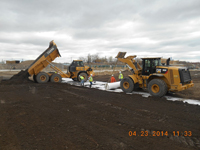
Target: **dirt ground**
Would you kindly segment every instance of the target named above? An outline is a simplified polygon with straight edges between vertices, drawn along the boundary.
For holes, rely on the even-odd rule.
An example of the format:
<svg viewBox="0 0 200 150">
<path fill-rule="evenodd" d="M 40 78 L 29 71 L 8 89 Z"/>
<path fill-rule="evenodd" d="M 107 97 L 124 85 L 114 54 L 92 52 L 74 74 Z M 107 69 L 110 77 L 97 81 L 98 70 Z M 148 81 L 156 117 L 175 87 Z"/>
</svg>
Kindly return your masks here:
<svg viewBox="0 0 200 150">
<path fill-rule="evenodd" d="M 200 106 L 192 105 L 186 103 L 169 101 L 164 98 L 157 98 L 153 97 L 145 98 L 140 95 L 131 95 L 123 93 L 116 93 L 83 87 L 79 87 L 62 83 L 52 83 L 38 84 L 27 80 L 24 82 L 2 82 L 0 85 L 0 150 L 66 150 L 96 150 L 147 150 L 151 149 L 155 150 L 166 149 L 185 150 L 200 149 Z M 99 80 L 103 81 L 108 80 L 107 76 L 96 76 L 94 80 Z M 198 72 L 193 75 L 194 83 L 199 81 L 200 74 Z M 183 92 L 181 96 L 193 97 Z M 178 132 L 180 133 L 178 137 Z"/>
</svg>

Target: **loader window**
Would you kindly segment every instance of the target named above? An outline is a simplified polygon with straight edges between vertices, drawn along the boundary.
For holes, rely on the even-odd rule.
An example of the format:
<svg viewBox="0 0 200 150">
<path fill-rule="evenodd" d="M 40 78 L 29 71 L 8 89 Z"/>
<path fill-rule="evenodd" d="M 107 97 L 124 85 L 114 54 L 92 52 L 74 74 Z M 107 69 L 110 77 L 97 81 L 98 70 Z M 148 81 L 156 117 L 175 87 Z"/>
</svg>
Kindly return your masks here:
<svg viewBox="0 0 200 150">
<path fill-rule="evenodd" d="M 145 60 L 145 66 L 146 68 L 150 67 L 151 62 L 149 61 L 151 60 Z"/>
<path fill-rule="evenodd" d="M 143 64 L 142 75 L 149 75 L 156 72 L 156 66 L 159 66 L 161 64 L 160 59 L 154 58 L 156 59 L 143 59 Z"/>
<path fill-rule="evenodd" d="M 151 74 L 156 72 L 156 67 L 158 64 L 158 60 L 157 59 L 153 59 L 152 61 L 151 70 Z"/>
<path fill-rule="evenodd" d="M 150 74 L 151 66 L 151 61 L 148 59 L 143 59 L 143 65 L 142 74 L 145 75 L 149 75 Z"/>
<path fill-rule="evenodd" d="M 161 66 L 161 60 L 160 59 L 157 59 L 153 60 L 154 67 L 155 66 Z"/>
</svg>

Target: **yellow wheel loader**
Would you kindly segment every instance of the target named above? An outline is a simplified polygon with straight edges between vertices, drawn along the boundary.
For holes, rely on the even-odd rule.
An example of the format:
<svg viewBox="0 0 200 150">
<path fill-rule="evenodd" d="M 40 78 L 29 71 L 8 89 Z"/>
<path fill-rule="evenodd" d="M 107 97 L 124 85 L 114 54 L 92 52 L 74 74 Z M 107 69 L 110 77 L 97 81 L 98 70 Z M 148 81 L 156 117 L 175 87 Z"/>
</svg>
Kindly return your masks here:
<svg viewBox="0 0 200 150">
<path fill-rule="evenodd" d="M 153 96 L 161 97 L 165 95 L 168 91 L 175 92 L 185 90 L 189 88 L 194 86 L 194 84 L 191 78 L 190 73 L 188 68 L 184 67 L 180 67 L 170 66 L 169 63 L 170 59 L 166 60 L 166 65 L 162 65 L 161 63 L 161 59 L 160 57 L 150 58 L 142 58 L 142 68 L 135 60 L 136 55 L 124 58 L 126 52 L 119 52 L 116 58 L 120 61 L 125 63 L 133 74 L 123 79 L 120 83 L 121 89 L 126 93 L 131 93 L 134 89 L 139 88 L 141 88 L 148 89 L 149 93 Z"/>
<path fill-rule="evenodd" d="M 61 56 L 58 49 L 56 43 L 55 45 L 54 41 L 51 41 L 49 45 L 49 48 L 42 53 L 27 69 L 28 72 L 30 76 L 33 76 L 33 80 L 38 83 L 45 83 L 49 81 L 52 82 L 61 82 L 62 78 L 71 78 L 75 81 L 80 81 L 79 75 L 82 75 L 85 79 L 86 82 L 90 74 L 94 74 L 93 70 L 89 67 L 88 66 L 84 66 L 84 64 L 82 60 L 74 60 L 70 65 L 67 73 L 62 72 L 61 70 L 51 63 L 54 59 Z M 55 72 L 51 72 L 45 73 L 47 72 L 41 72 L 42 70 L 48 66 L 49 65 L 54 71 L 55 69 Z"/>
</svg>

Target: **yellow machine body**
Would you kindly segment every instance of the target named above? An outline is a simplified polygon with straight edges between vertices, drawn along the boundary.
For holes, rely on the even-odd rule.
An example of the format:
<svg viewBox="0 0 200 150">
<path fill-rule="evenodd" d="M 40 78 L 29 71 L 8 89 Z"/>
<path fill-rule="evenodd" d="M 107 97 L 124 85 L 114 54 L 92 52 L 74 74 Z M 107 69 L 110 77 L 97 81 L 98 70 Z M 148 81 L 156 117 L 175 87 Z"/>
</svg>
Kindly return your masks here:
<svg viewBox="0 0 200 150">
<path fill-rule="evenodd" d="M 67 73 L 62 72 L 58 67 L 54 66 L 51 62 L 56 58 L 61 56 L 58 49 L 56 43 L 55 45 L 54 41 L 51 41 L 48 48 L 26 69 L 31 77 L 33 74 L 33 78 L 35 82 L 42 83 L 48 82 L 49 80 L 52 82 L 61 82 L 61 78 L 71 78 L 74 80 L 81 80 L 79 79 L 79 75 L 85 76 L 84 77 L 86 82 L 86 79 L 87 81 L 89 75 L 94 74 L 93 70 L 89 67 L 84 65 L 82 61 L 83 60 L 76 60 L 72 61 L 77 63 L 74 64 L 78 64 L 79 63 L 83 65 L 77 66 L 72 66 L 73 64 L 70 65 Z M 41 72 L 42 70 L 48 66 L 49 65 L 56 72 L 52 73 L 52 72 L 47 73 Z"/>
<path fill-rule="evenodd" d="M 165 65 L 161 65 L 159 57 L 151 58 L 142 58 L 143 62 L 142 67 L 136 62 L 134 58 L 137 56 L 129 56 L 125 58 L 124 57 L 126 53 L 127 52 L 119 52 L 116 58 L 120 61 L 125 63 L 133 74 L 129 75 L 129 79 L 127 78 L 122 81 L 121 86 L 124 92 L 131 92 L 137 87 L 143 88 L 147 88 L 150 92 L 151 95 L 160 97 L 165 95 L 167 91 L 170 91 L 175 92 L 185 90 L 189 88 L 194 86 L 194 84 L 191 78 L 190 74 L 189 69 L 185 67 L 181 67 L 171 66 L 169 64 Z"/>
</svg>

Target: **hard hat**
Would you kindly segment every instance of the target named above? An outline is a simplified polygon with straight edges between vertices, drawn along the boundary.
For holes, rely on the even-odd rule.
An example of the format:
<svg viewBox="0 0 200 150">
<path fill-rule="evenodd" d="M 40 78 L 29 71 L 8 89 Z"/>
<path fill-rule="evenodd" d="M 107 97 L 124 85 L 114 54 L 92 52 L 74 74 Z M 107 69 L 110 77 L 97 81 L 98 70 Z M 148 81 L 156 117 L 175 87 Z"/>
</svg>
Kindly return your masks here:
<svg viewBox="0 0 200 150">
<path fill-rule="evenodd" d="M 121 71 L 118 72 L 121 73 Z"/>
<path fill-rule="evenodd" d="M 80 74 L 79 77 L 81 76 Z"/>
<path fill-rule="evenodd" d="M 112 76 L 113 76 L 113 75 L 112 74 Z"/>
<path fill-rule="evenodd" d="M 92 74 L 91 75 L 92 77 Z"/>
</svg>

